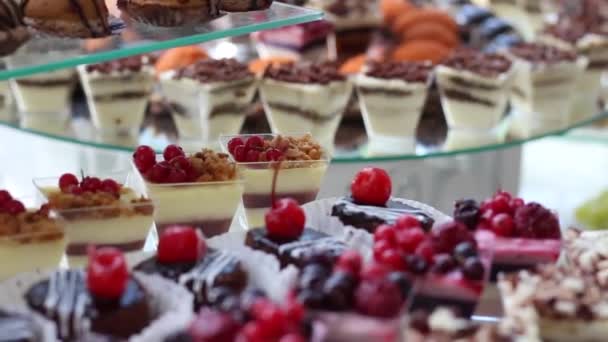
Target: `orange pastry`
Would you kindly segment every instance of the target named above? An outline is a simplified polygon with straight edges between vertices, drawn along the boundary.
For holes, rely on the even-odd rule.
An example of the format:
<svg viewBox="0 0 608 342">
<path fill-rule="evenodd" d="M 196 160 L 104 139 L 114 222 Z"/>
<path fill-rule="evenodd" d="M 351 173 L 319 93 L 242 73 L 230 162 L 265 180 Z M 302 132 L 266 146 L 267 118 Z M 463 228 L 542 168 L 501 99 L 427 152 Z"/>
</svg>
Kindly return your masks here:
<svg viewBox="0 0 608 342">
<path fill-rule="evenodd" d="M 401 35 L 416 25 L 423 22 L 433 22 L 442 25 L 447 29 L 456 34 L 458 33 L 458 25 L 452 17 L 447 13 L 441 10 L 432 8 L 423 8 L 421 9 L 411 10 L 399 16 L 394 22 L 392 26 L 393 32 L 399 35 Z"/>
<path fill-rule="evenodd" d="M 422 40 L 430 40 L 439 42 L 450 48 L 453 48 L 459 45 L 459 36 L 445 27 L 445 26 L 435 22 L 427 21 L 429 22 L 422 22 L 410 28 L 401 34 L 401 38 L 403 41 Z"/>
<path fill-rule="evenodd" d="M 382 0 L 380 5 L 383 16 L 385 23 L 391 25 L 397 17 L 406 12 L 414 8 L 414 7 L 409 1 L 405 0 Z"/>
<path fill-rule="evenodd" d="M 155 65 L 156 72 L 159 74 L 165 71 L 183 68 L 200 60 L 208 58 L 208 56 L 205 50 L 198 46 L 185 46 L 183 47 L 173 48 L 166 51 L 159 57 Z"/>
<path fill-rule="evenodd" d="M 397 47 L 393 52 L 391 56 L 393 60 L 402 61 L 431 61 L 434 63 L 438 63 L 444 59 L 450 53 L 450 49 L 446 48 L 443 44 L 435 41 L 423 40 L 417 40 L 415 41 L 408 42 Z"/>
<path fill-rule="evenodd" d="M 257 75 L 262 75 L 268 66 L 272 65 L 273 66 L 277 66 L 282 64 L 292 63 L 296 61 L 292 58 L 281 56 L 274 56 L 276 57 L 263 58 L 259 58 L 254 60 L 249 63 L 248 67 L 251 72 Z"/>
<path fill-rule="evenodd" d="M 340 73 L 346 75 L 359 73 L 367 60 L 367 56 L 365 54 L 361 54 L 355 56 L 348 59 L 341 65 L 340 69 Z"/>
</svg>

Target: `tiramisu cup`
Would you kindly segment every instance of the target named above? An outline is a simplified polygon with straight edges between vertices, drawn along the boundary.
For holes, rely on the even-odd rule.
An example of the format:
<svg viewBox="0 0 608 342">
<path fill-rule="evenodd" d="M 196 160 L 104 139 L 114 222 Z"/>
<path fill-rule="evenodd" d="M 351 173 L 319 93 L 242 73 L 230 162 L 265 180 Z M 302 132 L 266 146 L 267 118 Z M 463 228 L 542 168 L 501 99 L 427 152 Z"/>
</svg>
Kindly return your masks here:
<svg viewBox="0 0 608 342">
<path fill-rule="evenodd" d="M 96 177 L 85 177 L 79 180 L 75 175 L 67 173 L 58 178 L 35 179 L 34 183 L 42 194 L 48 201 L 49 208 L 60 216 L 65 223 L 66 234 L 69 241 L 66 251 L 70 267 L 80 267 L 86 263 L 89 245 L 116 248 L 126 253 L 133 253 L 142 249 L 148 234 L 152 228 L 154 207 L 151 201 L 145 198 L 129 185 L 131 181 L 126 175 L 102 180 Z"/>
<path fill-rule="evenodd" d="M 227 136 L 221 138 L 222 148 L 236 160 L 238 169 L 245 182 L 245 189 L 243 195 L 243 202 L 247 218 L 247 224 L 249 228 L 257 228 L 264 227 L 264 215 L 273 205 L 273 201 L 287 197 L 295 199 L 300 205 L 315 200 L 328 166 L 329 161 L 322 147 L 308 134 L 296 137 L 266 134 L 258 135 Z"/>
<path fill-rule="evenodd" d="M 11 84 L 19 111 L 25 114 L 62 114 L 67 115 L 70 105 L 70 96 L 76 81 L 74 69 L 63 69 L 59 70 L 10 80 Z M 49 120 L 57 120 L 57 117 L 50 117 Z"/>
<path fill-rule="evenodd" d="M 352 92 L 352 83 L 338 71 L 337 65 L 327 62 L 311 64 L 291 64 L 271 65 L 265 72 L 260 88 L 260 92 L 265 111 L 273 133 L 282 134 L 288 134 L 292 132 L 310 132 L 315 139 L 323 146 L 328 149 L 333 149 L 333 143 L 336 131 Z"/>
<path fill-rule="evenodd" d="M 512 131 L 515 136 L 525 137 L 565 128 L 570 121 L 570 110 L 574 96 L 576 83 L 587 65 L 586 59 L 577 57 L 576 53 L 540 43 L 523 43 L 508 49 L 508 56 L 514 61 L 515 73 L 512 89 L 511 102 L 514 111 L 513 116 Z"/>
<path fill-rule="evenodd" d="M 0 257 L 4 261 L 0 270 L 0 281 L 20 273 L 54 268 L 58 266 L 64 252 L 66 244 L 62 222 L 50 216 L 48 207 L 44 206 L 37 210 L 27 210 L 21 202 L 15 199 L 5 190 L 0 190 Z"/>
<path fill-rule="evenodd" d="M 426 98 L 430 81 L 430 77 L 433 66 L 429 63 L 405 62 L 372 63 L 366 71 L 358 75 L 356 81 L 356 89 L 364 120 L 367 133 L 370 140 L 370 149 L 389 152 L 400 153 L 414 150 L 416 130 Z"/>
<path fill-rule="evenodd" d="M 81 81 L 85 92 L 93 123 L 99 131 L 113 135 L 134 135 L 138 132 L 143 121 L 146 108 L 154 83 L 154 71 L 149 57 L 145 55 L 131 57 L 93 65 L 81 66 L 78 69 Z"/>
<path fill-rule="evenodd" d="M 249 71 L 248 66 L 233 59 L 212 60 L 208 59 L 174 71 L 170 71 L 161 75 L 161 83 L 164 94 L 170 103 L 174 120 L 180 136 L 201 139 L 205 142 L 215 142 L 221 134 L 235 134 L 239 133 L 244 121 L 247 107 L 251 102 L 255 93 L 257 83 L 254 75 Z"/>
<path fill-rule="evenodd" d="M 330 43 L 330 36 L 333 32 L 333 25 L 326 21 L 315 21 L 312 22 L 269 30 L 257 32 L 252 35 L 255 41 L 256 49 L 261 58 L 285 57 L 294 60 L 317 61 L 321 61 L 329 59 L 335 59 L 335 52 Z"/>
<path fill-rule="evenodd" d="M 197 228 L 207 237 L 221 234 L 228 231 L 240 202 L 243 191 L 243 183 L 237 176 L 236 167 L 227 154 L 219 153 L 206 149 L 196 153 L 187 154 L 179 147 L 175 145 L 169 145 L 162 155 L 156 156 L 153 150 L 147 146 L 139 146 L 133 156 L 133 163 L 145 182 L 147 193 L 155 203 L 155 211 L 154 218 L 157 229 L 161 233 L 167 227 L 173 225 L 189 225 Z"/>
<path fill-rule="evenodd" d="M 485 131 L 495 128 L 499 123 L 505 112 L 512 79 L 512 63 L 506 58 L 501 55 L 481 52 L 467 49 L 458 49 L 440 65 L 436 69 L 437 83 L 449 128 L 454 129 Z"/>
</svg>

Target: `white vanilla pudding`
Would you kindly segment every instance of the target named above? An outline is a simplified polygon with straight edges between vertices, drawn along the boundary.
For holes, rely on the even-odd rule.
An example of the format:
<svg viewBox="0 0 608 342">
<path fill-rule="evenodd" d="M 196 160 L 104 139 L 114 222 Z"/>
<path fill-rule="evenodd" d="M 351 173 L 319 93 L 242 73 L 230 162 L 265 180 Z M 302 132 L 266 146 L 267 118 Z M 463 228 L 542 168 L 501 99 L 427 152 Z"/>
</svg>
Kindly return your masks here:
<svg viewBox="0 0 608 342">
<path fill-rule="evenodd" d="M 505 113 L 512 80 L 512 63 L 506 58 L 497 54 L 486 53 L 465 49 L 457 50 L 436 69 L 437 84 L 449 129 L 459 129 L 485 131 L 493 129 L 498 125 Z"/>
<path fill-rule="evenodd" d="M 163 92 L 169 102 L 179 135 L 185 137 L 192 137 L 201 139 L 205 142 L 215 142 L 221 134 L 238 134 L 244 122 L 247 108 L 252 101 L 255 94 L 257 83 L 255 78 L 246 65 L 231 59 L 213 60 L 209 59 L 200 61 L 187 67 L 174 71 L 167 72 L 161 75 L 161 84 Z"/>
<path fill-rule="evenodd" d="M 410 150 L 414 150 L 416 129 L 419 121 L 426 98 L 430 81 L 430 77 L 433 66 L 429 63 L 398 62 L 372 63 L 367 70 L 356 77 L 356 89 L 363 116 L 366 129 L 371 145 L 375 146 L 374 150 L 379 150 L 382 141 L 386 141 L 389 146 L 394 145 L 396 140 L 407 141 Z M 396 143 L 407 151 L 405 144 Z"/>
<path fill-rule="evenodd" d="M 135 135 L 139 130 L 143 122 L 146 108 L 154 83 L 154 70 L 147 55 L 131 57 L 93 65 L 81 66 L 78 69 L 81 81 L 87 98 L 87 102 L 91 112 L 91 116 L 94 126 L 101 132 L 113 135 Z"/>
<path fill-rule="evenodd" d="M 325 62 L 313 64 L 290 64 L 272 65 L 266 71 L 260 87 L 260 93 L 268 121 L 273 133 L 282 134 L 288 134 L 294 132 L 309 132 L 323 146 L 329 150 L 333 150 L 333 141 L 340 121 L 348 103 L 352 90 L 352 84 L 344 75 L 340 74 L 335 64 Z"/>
<path fill-rule="evenodd" d="M 65 113 L 69 111 L 70 103 L 70 98 L 76 79 L 74 69 L 63 69 L 61 70 L 53 71 L 10 80 L 11 85 L 18 109 L 24 115 L 31 113 L 39 113 L 52 114 Z M 56 121 L 58 118 L 50 118 Z"/>
</svg>

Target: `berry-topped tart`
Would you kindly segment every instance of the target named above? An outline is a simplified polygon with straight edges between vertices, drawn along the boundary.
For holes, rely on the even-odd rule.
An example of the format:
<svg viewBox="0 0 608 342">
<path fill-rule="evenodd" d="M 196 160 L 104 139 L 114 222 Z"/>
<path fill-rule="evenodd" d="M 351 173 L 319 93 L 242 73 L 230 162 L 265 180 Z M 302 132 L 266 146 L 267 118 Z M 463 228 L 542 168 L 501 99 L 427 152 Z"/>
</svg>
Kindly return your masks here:
<svg viewBox="0 0 608 342">
<path fill-rule="evenodd" d="M 47 198 L 49 208 L 60 216 L 65 222 L 65 229 L 69 242 L 66 252 L 71 267 L 80 266 L 86 263 L 87 249 L 89 245 L 113 247 L 125 252 L 136 252 L 143 248 L 146 238 L 152 227 L 154 206 L 150 200 L 144 197 L 137 190 L 126 185 L 129 181 L 127 176 L 119 173 L 110 178 L 102 179 L 92 176 L 81 176 L 80 180 L 75 174 L 65 173 L 59 179 L 55 178 L 38 179 L 33 180 L 40 192 Z"/>
<path fill-rule="evenodd" d="M 429 231 L 437 220 L 443 220 L 446 216 L 431 207 L 418 202 L 391 197 L 392 187 L 392 180 L 386 171 L 380 168 L 366 167 L 357 173 L 351 183 L 351 195 L 338 199 L 333 205 L 330 215 L 336 217 L 345 225 L 365 230 L 372 233 L 382 224 L 395 224 L 398 218 L 404 215 L 411 215 L 416 217 L 421 223 L 424 230 Z"/>
<path fill-rule="evenodd" d="M 178 145 L 170 145 L 165 148 L 162 155 L 157 156 L 154 150 L 148 146 L 138 146 L 133 155 L 133 164 L 145 181 L 148 195 L 154 200 L 156 205 L 155 216 L 156 227 L 160 232 L 169 225 L 177 224 L 195 226 L 207 237 L 224 233 L 228 231 L 243 193 L 243 183 L 238 179 L 235 165 L 226 154 L 204 149 L 199 152 L 187 154 Z"/>
<path fill-rule="evenodd" d="M 411 284 L 407 275 L 399 270 L 395 271 L 378 263 L 363 265 L 363 257 L 355 250 L 347 250 L 336 259 L 318 257 L 309 260 L 301 269 L 293 291 L 293 297 L 313 312 L 313 316 L 325 324 L 327 328 L 327 340 L 334 341 L 401 341 L 400 319 L 405 311 L 410 293 Z"/>
<path fill-rule="evenodd" d="M 480 203 L 470 199 L 456 201 L 453 218 L 467 227 L 470 231 L 474 231 L 480 249 L 492 251 L 493 259 L 490 281 L 496 281 L 498 272 L 512 272 L 524 269 L 530 269 L 539 264 L 546 263 L 555 263 L 559 257 L 561 248 L 561 233 L 559 221 L 555 214 L 538 203 L 532 202 L 526 203 L 523 199 L 516 197 L 505 191 L 499 191 L 492 197 Z"/>
<path fill-rule="evenodd" d="M 154 336 L 157 341 L 164 330 L 162 326 L 170 323 L 176 326 L 184 326 L 190 316 L 192 308 L 190 301 L 191 297 L 187 291 L 159 277 L 140 274 L 131 274 L 128 269 L 124 255 L 118 250 L 110 247 L 96 249 L 92 246 L 89 250 L 89 262 L 86 269 L 56 270 L 46 278 L 34 283 L 24 294 L 25 302 L 29 308 L 55 322 L 58 338 L 63 341 L 94 341 L 100 340 L 121 341 L 136 337 L 145 342 Z M 176 301 L 189 301 L 183 303 Z"/>
<path fill-rule="evenodd" d="M 237 163 L 239 171 L 245 182 L 243 201 L 247 216 L 247 223 L 249 228 L 257 228 L 263 226 L 265 213 L 271 207 L 275 198 L 292 197 L 301 204 L 313 201 L 317 195 L 328 166 L 328 157 L 324 149 L 308 134 L 297 136 L 289 136 L 264 134 L 256 135 L 226 136 L 221 138 L 222 148 L 232 156 Z"/>
<path fill-rule="evenodd" d="M 0 190 L 0 259 L 5 261 L 0 268 L 0 280 L 10 277 L 22 272 L 33 271 L 37 269 L 52 268 L 58 266 L 65 249 L 66 243 L 62 222 L 52 218 L 49 214 L 48 206 L 44 205 L 39 210 L 27 210 L 22 202 L 13 198 L 7 190 Z"/>
<path fill-rule="evenodd" d="M 380 225 L 374 233 L 374 242 L 373 255 L 375 262 L 393 271 L 404 272 L 410 287 L 414 287 L 411 306 L 412 310 L 423 310 L 429 312 L 440 306 L 451 307 L 462 316 L 469 317 L 474 311 L 484 288 L 484 282 L 489 274 L 492 257 L 479 251 L 473 234 L 461 223 L 454 221 L 446 222 L 435 227 L 430 232 L 425 232 L 422 222 L 412 215 L 405 215 L 398 218 L 394 225 Z"/>
<path fill-rule="evenodd" d="M 334 261 L 346 248 L 346 244 L 338 238 L 317 230 L 305 227 L 306 219 L 304 211 L 293 198 L 284 198 L 275 202 L 274 206 L 265 215 L 266 224 L 264 228 L 251 229 L 246 232 L 245 245 L 251 248 L 275 255 L 283 267 L 291 264 L 300 267 L 320 255 Z"/>
</svg>

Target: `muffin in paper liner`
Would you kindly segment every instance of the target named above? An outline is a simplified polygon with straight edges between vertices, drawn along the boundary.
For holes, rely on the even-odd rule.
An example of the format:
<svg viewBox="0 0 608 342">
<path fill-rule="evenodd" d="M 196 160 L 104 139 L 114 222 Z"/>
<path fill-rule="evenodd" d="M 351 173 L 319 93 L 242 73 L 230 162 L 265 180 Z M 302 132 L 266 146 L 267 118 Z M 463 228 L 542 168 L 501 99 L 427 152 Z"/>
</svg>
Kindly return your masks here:
<svg viewBox="0 0 608 342">
<path fill-rule="evenodd" d="M 0 311 L 9 314 L 15 314 L 21 316 L 25 319 L 31 320 L 31 324 L 30 327 L 34 330 L 35 338 L 31 341 L 36 342 L 54 342 L 56 339 L 56 330 L 54 324 L 44 318 L 38 314 L 24 308 L 11 308 L 6 310 L 4 306 L 0 306 Z M 0 331 L 0 338 L 5 337 L 2 333 L 6 331 Z M 24 326 L 23 328 L 28 328 Z M 8 338 L 12 337 L 6 336 Z"/>
<path fill-rule="evenodd" d="M 137 279 L 146 292 L 150 309 L 155 316 L 148 326 L 139 333 L 130 337 L 128 341 L 133 342 L 161 342 L 167 337 L 187 327 L 193 316 L 192 295 L 184 288 L 157 275 L 148 275 L 136 272 L 132 275 Z M 45 271 L 25 273 L 0 283 L 0 302 L 8 308 L 20 311 L 31 312 L 23 296 L 31 286 L 49 277 L 56 270 L 47 270 Z M 47 325 L 56 326 L 49 319 L 39 318 Z M 52 332 L 55 334 L 55 327 Z"/>
</svg>

